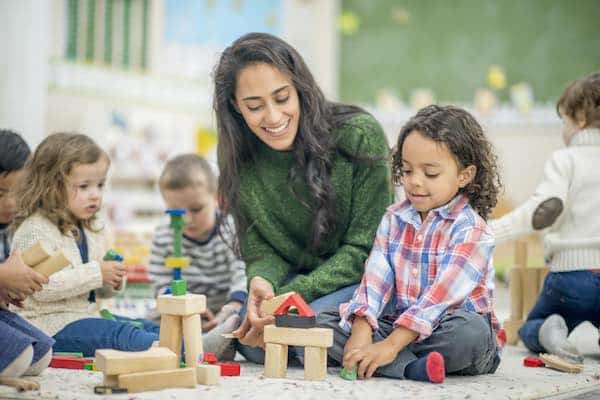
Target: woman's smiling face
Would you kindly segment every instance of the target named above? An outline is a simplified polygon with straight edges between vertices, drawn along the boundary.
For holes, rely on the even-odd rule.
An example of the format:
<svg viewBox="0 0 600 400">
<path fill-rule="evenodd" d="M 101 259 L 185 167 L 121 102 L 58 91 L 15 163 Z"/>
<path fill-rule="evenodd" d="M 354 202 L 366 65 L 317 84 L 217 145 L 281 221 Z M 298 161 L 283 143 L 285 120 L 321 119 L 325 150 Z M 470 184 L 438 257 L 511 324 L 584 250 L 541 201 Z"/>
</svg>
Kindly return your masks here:
<svg viewBox="0 0 600 400">
<path fill-rule="evenodd" d="M 273 66 L 265 63 L 250 64 L 239 72 L 235 95 L 235 108 L 240 112 L 251 131 L 263 142 L 274 150 L 283 151 L 288 151 L 292 149 L 297 134 L 300 114 L 300 105 L 297 91 L 291 79 Z"/>
</svg>

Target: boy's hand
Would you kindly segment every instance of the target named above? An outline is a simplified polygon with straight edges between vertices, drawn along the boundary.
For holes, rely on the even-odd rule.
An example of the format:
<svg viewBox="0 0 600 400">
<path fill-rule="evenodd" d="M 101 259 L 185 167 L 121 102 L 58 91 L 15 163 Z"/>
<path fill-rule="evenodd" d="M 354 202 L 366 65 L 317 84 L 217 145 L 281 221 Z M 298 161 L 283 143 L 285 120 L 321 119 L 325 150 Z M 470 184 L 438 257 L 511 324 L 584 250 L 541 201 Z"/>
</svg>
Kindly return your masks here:
<svg viewBox="0 0 600 400">
<path fill-rule="evenodd" d="M 203 332 L 207 332 L 211 330 L 217 326 L 218 325 L 218 321 L 216 319 L 214 314 L 208 309 L 207 308 L 205 312 L 201 313 L 202 321 L 202 328 Z"/>
<path fill-rule="evenodd" d="M 350 350 L 357 349 L 361 349 L 367 345 L 372 344 L 372 329 L 370 325 L 364 317 L 360 317 L 356 316 L 354 321 L 352 325 L 352 332 L 349 338 L 344 347 L 344 354 L 347 354 Z"/>
<path fill-rule="evenodd" d="M 43 289 L 42 285 L 48 283 L 48 278 L 34 270 L 25 264 L 21 258 L 19 251 L 15 251 L 0 267 L 0 289 L 4 289 L 7 296 L 20 302 L 28 296 Z"/>
<path fill-rule="evenodd" d="M 122 282 L 123 276 L 125 276 L 127 271 L 127 267 L 120 262 L 114 261 L 102 261 L 100 263 L 101 271 L 102 275 L 103 285 L 110 286 L 117 289 L 121 286 Z"/>
<path fill-rule="evenodd" d="M 383 341 L 350 350 L 344 356 L 344 366 L 348 369 L 358 365 L 357 372 L 358 377 L 362 379 L 367 379 L 372 377 L 376 369 L 382 366 L 389 364 L 394 361 L 398 353 L 396 346 L 384 339 Z"/>
</svg>

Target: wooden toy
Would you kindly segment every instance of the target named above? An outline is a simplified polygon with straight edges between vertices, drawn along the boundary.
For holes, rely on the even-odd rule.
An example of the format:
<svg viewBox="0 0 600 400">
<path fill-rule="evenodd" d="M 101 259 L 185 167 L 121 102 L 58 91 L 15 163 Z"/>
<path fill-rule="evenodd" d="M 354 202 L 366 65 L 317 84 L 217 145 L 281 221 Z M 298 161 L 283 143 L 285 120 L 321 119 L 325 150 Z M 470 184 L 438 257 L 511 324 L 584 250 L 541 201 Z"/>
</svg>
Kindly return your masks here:
<svg viewBox="0 0 600 400">
<path fill-rule="evenodd" d="M 123 374 L 119 375 L 118 381 L 120 388 L 126 388 L 129 393 L 165 389 L 165 388 L 180 387 L 194 388 L 196 385 L 196 368 L 176 368 L 178 369 L 152 371 Z"/>
<path fill-rule="evenodd" d="M 540 353 L 539 357 L 546 367 L 564 372 L 573 373 L 581 373 L 583 370 L 583 364 L 578 364 L 572 363 L 556 355 L 550 354 Z"/>
<path fill-rule="evenodd" d="M 286 298 L 274 311 L 274 315 L 283 315 L 288 313 L 291 307 L 295 307 L 298 311 L 298 315 L 305 317 L 314 317 L 316 314 L 304 300 L 300 295 L 294 293 Z"/>
<path fill-rule="evenodd" d="M 289 292 L 275 297 L 269 300 L 262 301 L 260 308 L 261 312 L 265 315 L 274 315 L 274 311 L 291 295 L 295 294 L 295 292 Z"/>
<path fill-rule="evenodd" d="M 107 349 L 95 351 L 97 368 L 105 373 L 104 387 L 119 387 L 131 393 L 149 390 L 157 390 L 172 387 L 195 387 L 196 383 L 211 385 L 218 384 L 221 367 L 214 365 L 200 364 L 203 351 L 201 321 L 200 314 L 206 310 L 206 296 L 187 293 L 186 282 L 181 277 L 181 269 L 188 265 L 189 261 L 181 256 L 182 229 L 184 224 L 182 217 L 186 210 L 166 210 L 171 216 L 171 225 L 174 230 L 174 257 L 166 259 L 166 266 L 173 268 L 174 274 L 170 294 L 157 296 L 157 310 L 161 314 L 160 333 L 158 344 L 154 343 L 151 348 L 143 352 L 123 352 Z M 185 362 L 180 365 L 182 341 L 185 349 Z"/>
<path fill-rule="evenodd" d="M 545 277 L 550 269 L 545 267 L 539 268 L 527 268 L 527 244 L 523 241 L 518 241 L 515 246 L 515 262 L 509 273 L 510 313 L 509 319 L 504 322 L 503 327 L 506 333 L 507 340 L 507 344 L 516 345 L 519 339 L 518 332 L 536 301 L 542 288 Z"/>
<path fill-rule="evenodd" d="M 93 363 L 94 360 L 91 358 L 78 358 L 66 356 L 53 356 L 49 365 L 49 367 L 53 368 L 68 369 L 84 369 L 85 365 Z"/>
<path fill-rule="evenodd" d="M 205 364 L 196 366 L 197 380 L 198 382 L 207 385 L 214 385 L 218 384 L 221 374 L 221 367 L 217 365 L 212 365 Z"/>
<path fill-rule="evenodd" d="M 325 379 L 327 372 L 327 348 L 332 346 L 333 342 L 333 330 L 325 328 L 315 328 L 307 329 L 276 327 L 272 325 L 264 326 L 265 358 L 265 376 L 273 378 L 282 378 L 286 376 L 287 370 L 287 360 L 288 346 L 304 346 L 305 355 L 304 360 L 304 378 L 307 380 L 321 380 Z"/>
<path fill-rule="evenodd" d="M 306 329 L 315 327 L 316 321 L 316 314 L 304 300 L 300 295 L 294 293 L 290 295 L 274 310 L 275 320 L 275 326 L 280 327 L 302 328 Z M 288 314 L 291 308 L 294 308 L 299 314 Z"/>
<path fill-rule="evenodd" d="M 355 366 L 350 370 L 349 370 L 344 367 L 340 370 L 340 377 L 346 380 L 351 380 L 349 381 L 357 380 L 357 367 Z"/>
<path fill-rule="evenodd" d="M 66 257 L 62 251 L 58 252 L 54 252 L 45 242 L 39 242 L 22 253 L 21 256 L 25 264 L 29 266 L 38 272 L 48 277 L 71 264 L 71 261 Z"/>
<path fill-rule="evenodd" d="M 301 328 L 305 329 L 314 328 L 316 324 L 316 316 L 306 317 L 297 315 L 289 314 L 284 314 L 282 315 L 275 315 L 275 326 L 280 327 Z"/>
<path fill-rule="evenodd" d="M 525 357 L 523 360 L 523 365 L 527 367 L 544 367 L 545 365 L 541 359 L 537 357 Z"/>
<path fill-rule="evenodd" d="M 215 365 L 220 367 L 220 375 L 223 376 L 239 376 L 240 374 L 240 365 L 239 363 L 231 362 L 217 362 Z"/>
<path fill-rule="evenodd" d="M 101 349 L 95 352 L 97 369 L 103 372 L 107 375 L 117 375 L 138 372 L 175 369 L 179 364 L 179 360 L 176 354 L 167 348 L 161 347 L 152 347 L 145 351 L 135 352 L 129 352 L 110 349 Z"/>
</svg>

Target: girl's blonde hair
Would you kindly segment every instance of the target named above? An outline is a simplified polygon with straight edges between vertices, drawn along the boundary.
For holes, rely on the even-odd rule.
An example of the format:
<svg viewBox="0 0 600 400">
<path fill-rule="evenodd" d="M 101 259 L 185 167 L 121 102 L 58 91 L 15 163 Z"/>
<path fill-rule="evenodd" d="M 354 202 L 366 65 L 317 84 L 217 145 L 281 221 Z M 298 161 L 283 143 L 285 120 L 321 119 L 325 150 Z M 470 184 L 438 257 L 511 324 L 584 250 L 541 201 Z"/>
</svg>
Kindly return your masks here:
<svg viewBox="0 0 600 400">
<path fill-rule="evenodd" d="M 71 234 L 77 238 L 79 221 L 68 209 L 68 194 L 67 187 L 70 173 L 77 164 L 93 164 L 103 158 L 109 163 L 109 157 L 92 139 L 85 135 L 73 133 L 57 133 L 50 135 L 41 142 L 25 165 L 23 177 L 16 190 L 17 206 L 17 212 L 14 222 L 15 230 L 27 218 L 38 211 L 56 225 L 63 234 Z M 98 231 L 94 226 L 95 216 L 88 220 L 80 221 L 87 230 Z"/>
</svg>

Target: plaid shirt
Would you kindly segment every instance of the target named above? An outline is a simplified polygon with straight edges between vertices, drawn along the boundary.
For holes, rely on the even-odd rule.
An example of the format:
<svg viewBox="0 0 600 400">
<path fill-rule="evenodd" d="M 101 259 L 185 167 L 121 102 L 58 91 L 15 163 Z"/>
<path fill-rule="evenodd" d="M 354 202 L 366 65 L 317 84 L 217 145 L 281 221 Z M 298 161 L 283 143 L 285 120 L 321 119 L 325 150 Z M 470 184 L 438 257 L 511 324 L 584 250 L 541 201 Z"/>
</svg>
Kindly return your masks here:
<svg viewBox="0 0 600 400">
<path fill-rule="evenodd" d="M 493 235 L 485 222 L 469 204 L 466 196 L 458 195 L 447 204 L 431 211 L 423 222 L 417 210 L 407 201 L 389 207 L 379 227 L 371 253 L 365 264 L 365 271 L 361 283 L 350 302 L 340 305 L 341 327 L 349 332 L 354 315 L 365 317 L 373 329 L 378 329 L 378 318 L 394 292 L 397 300 L 394 327 L 402 326 L 418 333 L 417 342 L 426 339 L 437 326 L 441 318 L 447 313 L 457 309 L 463 309 L 485 315 L 490 314 L 493 328 L 496 334 L 499 347 L 505 344 L 504 334 L 493 311 L 494 270 L 492 260 L 494 245 Z"/>
</svg>

